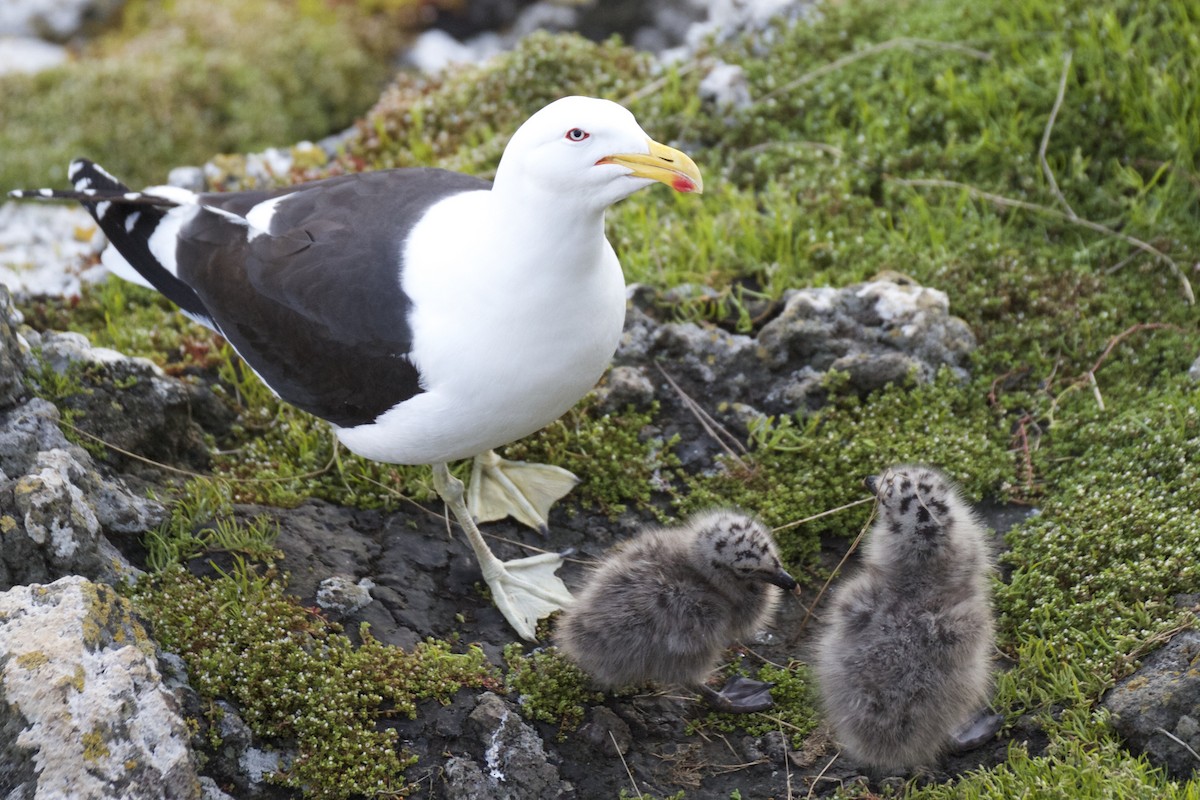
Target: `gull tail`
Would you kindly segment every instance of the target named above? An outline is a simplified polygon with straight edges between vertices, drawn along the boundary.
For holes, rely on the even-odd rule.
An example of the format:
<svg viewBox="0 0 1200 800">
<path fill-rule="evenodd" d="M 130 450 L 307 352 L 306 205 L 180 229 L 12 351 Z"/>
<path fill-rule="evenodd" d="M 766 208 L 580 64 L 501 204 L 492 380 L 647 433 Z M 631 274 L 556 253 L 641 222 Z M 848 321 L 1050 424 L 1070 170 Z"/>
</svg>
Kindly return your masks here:
<svg viewBox="0 0 1200 800">
<path fill-rule="evenodd" d="M 68 177 L 74 188 L 69 191 L 46 189 L 10 191 L 9 196 L 18 199 L 54 200 L 59 199 L 77 200 L 89 212 L 111 244 L 102 257 L 103 263 L 119 276 L 154 288 L 178 305 L 182 311 L 203 324 L 214 327 L 211 316 L 196 293 L 176 276 L 175 245 L 181 217 L 174 209 L 195 204 L 196 194 L 176 187 L 162 186 L 142 192 L 132 190 L 94 162 L 86 159 L 76 159 L 69 164 Z M 153 238 L 160 227 L 165 235 Z"/>
</svg>

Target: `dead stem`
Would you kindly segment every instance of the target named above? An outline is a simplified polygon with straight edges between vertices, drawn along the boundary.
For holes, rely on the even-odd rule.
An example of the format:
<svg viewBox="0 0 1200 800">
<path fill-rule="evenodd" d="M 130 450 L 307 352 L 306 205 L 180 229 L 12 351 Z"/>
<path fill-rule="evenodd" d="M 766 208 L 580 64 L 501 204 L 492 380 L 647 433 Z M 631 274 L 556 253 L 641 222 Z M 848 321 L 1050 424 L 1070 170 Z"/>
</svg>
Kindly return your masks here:
<svg viewBox="0 0 1200 800">
<path fill-rule="evenodd" d="M 1064 98 L 1066 83 L 1072 58 L 1072 51 L 1067 51 L 1063 60 L 1063 66 L 1056 99 L 1054 103 L 1043 134 L 1038 153 L 1039 160 L 1044 174 L 1054 195 L 1063 206 L 1071 220 L 1077 220 L 1078 216 L 1074 211 L 1062 193 L 1053 174 L 1046 157 L 1046 153 L 1053 127 Z"/>
<path fill-rule="evenodd" d="M 1155 731 L 1163 734 L 1188 751 L 1200 763 L 1200 754 L 1186 743 L 1173 734 L 1161 727 L 1156 727 Z"/>
<path fill-rule="evenodd" d="M 704 429 L 743 470 L 749 471 L 749 467 L 739 456 L 727 442 L 732 443 L 744 454 L 748 452 L 744 445 L 706 412 L 699 404 L 684 391 L 657 360 L 655 366 L 679 396 L 688 410 L 692 413 Z"/>
<path fill-rule="evenodd" d="M 977 199 L 986 201 L 1000 207 L 1016 208 L 1053 217 L 1126 242 L 1151 255 L 1166 265 L 1179 282 L 1181 291 L 1189 305 L 1195 305 L 1195 297 L 1190 282 L 1175 260 L 1145 241 L 1084 218 L 1072 216 L 1055 208 L 995 194 L 958 181 L 939 179 L 905 179 L 890 177 L 892 181 L 900 185 L 918 187 L 958 189 Z"/>
<path fill-rule="evenodd" d="M 822 769 L 820 773 L 812 779 L 807 797 L 813 798 L 816 785 L 823 779 L 825 774 L 832 766 L 840 756 L 840 749 Z"/>
<path fill-rule="evenodd" d="M 866 503 L 874 502 L 874 498 L 863 498 L 823 512 L 773 528 L 772 532 L 777 533 L 838 512 Z"/>
<path fill-rule="evenodd" d="M 957 43 L 910 37 L 898 37 L 846 55 L 807 73 L 771 91 L 758 100 L 756 105 L 761 104 L 850 64 L 890 50 L 901 48 L 913 49 L 924 48 L 962 53 L 982 61 L 989 61 L 993 58 L 990 53 Z"/>
<path fill-rule="evenodd" d="M 615 751 L 620 759 L 638 799 L 644 797 L 638 787 L 635 779 L 622 753 L 619 745 L 616 740 L 612 730 L 607 731 L 614 746 Z"/>
<path fill-rule="evenodd" d="M 860 531 L 851 543 L 845 553 L 820 590 L 808 608 L 806 614 L 793 637 L 793 641 L 805 628 L 815 609 L 830 585 L 852 553 L 856 550 L 859 543 L 869 529 L 876 515 L 878 506 L 872 508 L 871 514 Z"/>
</svg>

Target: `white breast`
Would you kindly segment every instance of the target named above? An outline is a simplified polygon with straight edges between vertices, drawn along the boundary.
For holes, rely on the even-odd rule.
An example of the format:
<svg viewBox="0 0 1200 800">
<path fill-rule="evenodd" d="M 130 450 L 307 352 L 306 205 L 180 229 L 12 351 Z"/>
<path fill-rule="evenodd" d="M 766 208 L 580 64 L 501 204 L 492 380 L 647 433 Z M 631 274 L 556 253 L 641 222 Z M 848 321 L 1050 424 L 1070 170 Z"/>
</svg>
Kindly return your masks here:
<svg viewBox="0 0 1200 800">
<path fill-rule="evenodd" d="M 396 463 L 434 463 L 469 457 L 526 436 L 558 418 L 592 388 L 605 370 L 620 337 L 624 315 L 624 281 L 617 259 L 603 234 L 603 220 L 589 221 L 588 229 L 566 230 L 548 238 L 540 227 L 533 236 L 510 223 L 496 223 L 487 228 L 469 228 L 463 221 L 498 218 L 485 212 L 491 192 L 469 192 L 440 203 L 410 232 L 401 284 L 412 300 L 413 360 L 420 371 L 425 391 L 385 413 L 374 423 L 337 432 L 348 447 L 369 458 Z"/>
</svg>

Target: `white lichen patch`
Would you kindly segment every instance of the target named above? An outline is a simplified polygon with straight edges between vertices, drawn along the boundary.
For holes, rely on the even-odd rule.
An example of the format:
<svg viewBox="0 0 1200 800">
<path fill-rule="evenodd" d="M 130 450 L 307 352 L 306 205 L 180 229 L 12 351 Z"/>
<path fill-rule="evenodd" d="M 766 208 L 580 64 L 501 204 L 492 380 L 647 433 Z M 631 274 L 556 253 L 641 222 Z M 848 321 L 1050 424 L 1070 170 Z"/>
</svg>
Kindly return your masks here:
<svg viewBox="0 0 1200 800">
<path fill-rule="evenodd" d="M 873 300 L 876 313 L 886 323 L 912 319 L 926 311 L 933 311 L 943 314 L 948 313 L 949 303 L 947 294 L 941 290 L 915 285 L 898 284 L 892 281 L 882 280 L 865 283 L 858 292 L 858 297 Z"/>
<path fill-rule="evenodd" d="M 21 727 L 14 750 L 33 761 L 36 783 L 20 796 L 89 798 L 128 797 L 198 797 L 199 791 L 185 725 L 161 681 L 154 659 L 138 646 L 145 634 L 124 610 L 124 602 L 109 589 L 73 575 L 48 585 L 18 586 L 0 595 L 0 705 Z"/>
<path fill-rule="evenodd" d="M 495 782 L 501 782 L 506 781 L 506 777 L 501 767 L 503 742 L 503 734 L 510 717 L 509 713 L 506 709 L 501 716 L 498 724 L 491 736 L 489 744 L 485 752 L 485 762 L 487 766 L 489 777 Z"/>
<path fill-rule="evenodd" d="M 27 535 L 37 544 L 49 547 L 49 553 L 53 559 L 63 562 L 73 557 L 78 549 L 86 543 L 94 542 L 100 533 L 101 526 L 92 508 L 85 498 L 82 490 L 72 480 L 72 468 L 81 469 L 78 464 L 65 450 L 55 449 L 38 454 L 38 471 L 20 478 L 16 488 L 15 497 L 18 510 L 24 513 L 24 525 Z"/>
</svg>

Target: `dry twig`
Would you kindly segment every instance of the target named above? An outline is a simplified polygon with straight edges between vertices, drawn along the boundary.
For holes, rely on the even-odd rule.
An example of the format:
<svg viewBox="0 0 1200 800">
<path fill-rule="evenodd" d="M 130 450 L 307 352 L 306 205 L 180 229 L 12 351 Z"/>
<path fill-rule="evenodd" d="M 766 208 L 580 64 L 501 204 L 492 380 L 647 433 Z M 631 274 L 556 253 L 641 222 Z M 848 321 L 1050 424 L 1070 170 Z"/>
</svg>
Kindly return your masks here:
<svg viewBox="0 0 1200 800">
<path fill-rule="evenodd" d="M 867 503 L 874 502 L 874 498 L 863 498 L 823 512 L 773 528 L 772 532 L 777 533 L 842 511 L 860 505 Z"/>
<path fill-rule="evenodd" d="M 748 452 L 744 445 L 718 422 L 714 419 L 692 398 L 684 391 L 657 360 L 655 366 L 679 396 L 686 408 L 690 411 L 705 430 L 742 469 L 749 470 L 748 466 L 733 449 L 730 444 L 734 445 L 744 454 Z"/>
<path fill-rule="evenodd" d="M 1180 289 L 1189 305 L 1195 305 L 1195 297 L 1190 282 L 1175 260 L 1145 241 L 1084 218 L 1071 216 L 1064 212 L 1052 207 L 990 193 L 961 182 L 941 179 L 905 179 L 890 177 L 895 183 L 912 187 L 947 188 L 962 190 L 973 198 L 986 201 L 1000 207 L 1017 208 L 1053 217 L 1126 242 L 1151 255 L 1168 266 L 1180 285 Z"/>
<path fill-rule="evenodd" d="M 878 505 L 876 504 L 870 516 L 824 584 L 810 605 L 793 638 L 797 637 L 805 628 L 815 609 L 830 585 L 869 529 L 877 513 Z"/>
<path fill-rule="evenodd" d="M 1161 727 L 1156 727 L 1155 730 L 1160 733 L 1166 736 L 1185 749 L 1200 763 L 1200 753 L 1199 753 L 1185 742 L 1173 734 Z"/>
<path fill-rule="evenodd" d="M 1051 110 L 1038 151 L 1039 161 L 1052 192 L 1065 209 L 1069 218 L 1076 221 L 1078 217 L 1060 190 L 1046 157 L 1046 153 L 1053 127 L 1064 98 L 1066 83 L 1072 58 L 1072 52 L 1068 51 L 1065 56 L 1056 99 Z"/>
<path fill-rule="evenodd" d="M 638 787 L 635 779 L 622 753 L 619 745 L 616 740 L 612 730 L 607 731 L 614 746 L 614 748 L 630 780 L 636 794 L 638 798 L 642 798 L 643 796 Z"/>
<path fill-rule="evenodd" d="M 857 61 L 891 50 L 901 48 L 915 49 L 924 48 L 956 52 L 984 61 L 989 61 L 993 58 L 990 53 L 957 43 L 910 37 L 897 37 L 846 55 L 807 73 L 773 90 L 762 97 L 758 102 L 762 103 L 772 99 Z"/>
</svg>

